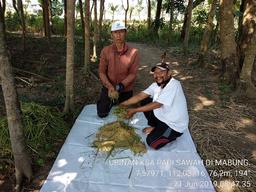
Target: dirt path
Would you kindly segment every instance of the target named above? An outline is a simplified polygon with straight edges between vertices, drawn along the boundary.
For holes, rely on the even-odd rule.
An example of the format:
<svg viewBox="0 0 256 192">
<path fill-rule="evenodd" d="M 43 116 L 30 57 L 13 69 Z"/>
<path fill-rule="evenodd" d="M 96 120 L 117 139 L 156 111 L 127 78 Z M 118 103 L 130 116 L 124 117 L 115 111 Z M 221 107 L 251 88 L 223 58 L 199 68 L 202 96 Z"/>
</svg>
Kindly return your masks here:
<svg viewBox="0 0 256 192">
<path fill-rule="evenodd" d="M 206 166 L 213 182 L 214 182 L 218 191 L 226 191 L 236 189 L 239 191 L 256 191 L 256 120 L 255 101 L 250 101 L 246 99 L 237 99 L 233 97 L 228 86 L 218 81 L 217 61 L 213 59 L 208 62 L 212 69 L 202 69 L 196 65 L 196 55 L 190 55 L 186 64 L 184 57 L 174 48 L 170 48 L 166 50 L 145 44 L 129 43 L 138 49 L 140 54 L 140 64 L 135 91 L 141 91 L 151 84 L 153 80 L 149 73 L 152 66 L 161 61 L 161 55 L 167 50 L 167 60 L 170 64 L 172 71 L 172 75 L 182 83 L 185 94 L 187 98 L 190 121 L 189 129 L 193 138 L 198 151 L 201 157 L 205 161 L 212 162 Z M 231 161 L 231 165 L 227 166 L 227 161 Z M 226 171 L 226 176 L 219 173 Z M 215 162 L 221 162 L 220 164 Z"/>
</svg>

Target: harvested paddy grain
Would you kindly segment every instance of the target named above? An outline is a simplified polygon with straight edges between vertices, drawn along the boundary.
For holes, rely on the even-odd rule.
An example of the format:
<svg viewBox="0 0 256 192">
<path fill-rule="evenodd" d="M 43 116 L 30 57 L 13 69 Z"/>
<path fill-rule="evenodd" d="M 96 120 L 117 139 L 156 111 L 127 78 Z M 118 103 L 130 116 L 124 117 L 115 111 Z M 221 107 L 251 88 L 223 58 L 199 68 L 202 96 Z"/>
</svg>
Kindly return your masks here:
<svg viewBox="0 0 256 192">
<path fill-rule="evenodd" d="M 110 153 L 114 150 L 117 149 L 130 149 L 135 155 L 138 154 L 142 154 L 146 152 L 146 147 L 144 143 L 141 140 L 140 136 L 137 135 L 134 128 L 121 121 L 116 121 L 105 125 L 100 128 L 93 143 L 93 146 L 97 148 L 100 151 L 102 151 Z"/>
<path fill-rule="evenodd" d="M 126 116 L 127 112 L 127 108 L 121 106 L 117 106 L 113 111 L 113 114 L 117 116 L 118 120 L 124 120 Z"/>
</svg>

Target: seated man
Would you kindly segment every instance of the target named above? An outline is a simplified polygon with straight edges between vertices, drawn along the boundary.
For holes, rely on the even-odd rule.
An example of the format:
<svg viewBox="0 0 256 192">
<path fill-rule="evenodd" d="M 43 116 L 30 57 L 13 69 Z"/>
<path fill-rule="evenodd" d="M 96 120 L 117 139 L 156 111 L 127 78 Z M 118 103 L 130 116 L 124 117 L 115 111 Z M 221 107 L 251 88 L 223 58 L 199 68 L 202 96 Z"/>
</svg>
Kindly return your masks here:
<svg viewBox="0 0 256 192">
<path fill-rule="evenodd" d="M 154 149 L 158 149 L 182 135 L 183 133 L 188 127 L 189 118 L 188 115 L 186 99 L 183 92 L 180 82 L 172 77 L 169 70 L 169 66 L 165 63 L 159 63 L 151 69 L 155 82 L 153 83 L 145 90 L 125 101 L 119 105 L 126 107 L 133 104 L 137 103 L 141 101 L 142 106 L 135 108 L 127 108 L 127 118 L 131 118 L 136 112 L 144 112 L 145 117 L 147 118 L 149 127 L 143 129 L 144 133 L 148 134 L 146 140 L 148 145 Z"/>
</svg>

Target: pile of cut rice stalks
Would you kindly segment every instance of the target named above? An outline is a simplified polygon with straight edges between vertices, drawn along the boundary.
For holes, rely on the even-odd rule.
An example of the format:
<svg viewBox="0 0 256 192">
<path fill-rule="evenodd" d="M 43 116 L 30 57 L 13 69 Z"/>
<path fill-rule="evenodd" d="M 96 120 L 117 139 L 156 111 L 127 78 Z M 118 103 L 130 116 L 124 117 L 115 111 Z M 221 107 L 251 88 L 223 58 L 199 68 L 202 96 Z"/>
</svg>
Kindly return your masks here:
<svg viewBox="0 0 256 192">
<path fill-rule="evenodd" d="M 116 121 L 105 125 L 100 128 L 93 143 L 93 147 L 96 147 L 99 151 L 106 152 L 108 153 L 108 157 L 115 149 L 130 149 L 135 155 L 138 154 L 142 154 L 146 152 L 146 147 L 144 143 L 141 140 L 140 136 L 136 135 L 135 128 L 130 126 L 127 124 L 121 121 Z"/>
</svg>

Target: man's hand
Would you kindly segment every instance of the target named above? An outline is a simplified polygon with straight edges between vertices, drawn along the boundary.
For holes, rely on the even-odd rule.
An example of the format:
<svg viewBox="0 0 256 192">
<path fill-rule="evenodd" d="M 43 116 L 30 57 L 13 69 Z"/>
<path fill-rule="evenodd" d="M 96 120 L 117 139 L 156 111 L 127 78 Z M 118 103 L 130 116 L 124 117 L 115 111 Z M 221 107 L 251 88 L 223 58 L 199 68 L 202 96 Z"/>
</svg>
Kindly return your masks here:
<svg viewBox="0 0 256 192">
<path fill-rule="evenodd" d="M 126 119 L 127 118 L 128 119 L 132 118 L 133 115 L 137 112 L 135 108 L 129 108 L 131 109 L 127 109 Z"/>
<path fill-rule="evenodd" d="M 115 89 L 112 85 L 112 87 L 108 88 L 108 95 L 112 94 L 110 93 L 116 90 Z"/>
<path fill-rule="evenodd" d="M 108 96 L 114 103 L 117 99 L 118 101 L 119 95 L 119 93 L 113 88 L 115 87 L 112 87 L 108 89 Z"/>
</svg>

